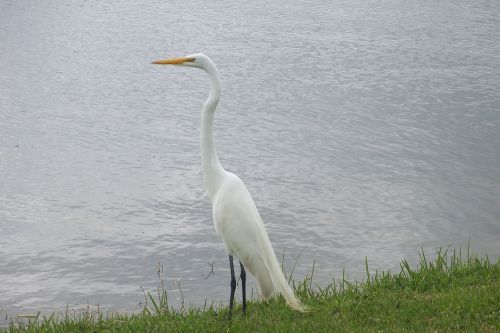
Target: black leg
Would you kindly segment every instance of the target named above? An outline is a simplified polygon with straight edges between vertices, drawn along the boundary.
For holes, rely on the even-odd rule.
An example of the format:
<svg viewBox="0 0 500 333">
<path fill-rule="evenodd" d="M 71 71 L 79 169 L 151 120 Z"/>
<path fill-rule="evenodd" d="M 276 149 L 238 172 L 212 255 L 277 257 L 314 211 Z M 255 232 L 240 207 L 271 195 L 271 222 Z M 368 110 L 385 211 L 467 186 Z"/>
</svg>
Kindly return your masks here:
<svg viewBox="0 0 500 333">
<path fill-rule="evenodd" d="M 242 263 L 240 261 L 240 270 L 241 270 L 240 274 L 242 286 L 242 291 L 243 305 L 243 309 L 242 309 L 244 316 L 246 313 L 246 274 L 245 269 Z"/>
<path fill-rule="evenodd" d="M 234 301 L 234 297 L 236 286 L 236 280 L 234 270 L 233 260 L 233 256 L 231 255 L 229 255 L 230 268 L 231 272 L 231 280 L 230 284 L 231 288 L 230 297 L 230 302 L 229 319 L 231 319 L 233 306 Z"/>
</svg>

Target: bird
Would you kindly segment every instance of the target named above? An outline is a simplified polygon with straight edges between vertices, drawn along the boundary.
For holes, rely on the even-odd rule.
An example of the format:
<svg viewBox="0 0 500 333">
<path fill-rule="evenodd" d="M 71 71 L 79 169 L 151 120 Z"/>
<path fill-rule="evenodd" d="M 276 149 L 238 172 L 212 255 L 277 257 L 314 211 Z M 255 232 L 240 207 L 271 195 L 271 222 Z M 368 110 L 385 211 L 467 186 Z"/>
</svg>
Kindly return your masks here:
<svg viewBox="0 0 500 333">
<path fill-rule="evenodd" d="M 157 65 L 172 65 L 196 68 L 204 70 L 210 78 L 210 90 L 207 98 L 203 105 L 201 115 L 201 154 L 205 188 L 212 203 L 212 211 L 215 228 L 217 233 L 223 241 L 225 250 L 229 257 L 230 272 L 231 276 L 230 285 L 229 318 L 232 314 L 236 284 L 233 259 L 234 255 L 239 261 L 242 292 L 242 314 L 246 315 L 246 269 L 256 278 L 262 296 L 265 300 L 277 293 L 281 293 L 289 307 L 300 312 L 307 312 L 308 308 L 297 298 L 284 275 L 275 254 L 264 224 L 253 199 L 240 177 L 224 169 L 219 160 L 213 137 L 213 128 L 214 116 L 221 94 L 221 86 L 220 73 L 215 64 L 210 58 L 202 53 L 197 53 L 182 57 L 153 61 Z"/>
</svg>

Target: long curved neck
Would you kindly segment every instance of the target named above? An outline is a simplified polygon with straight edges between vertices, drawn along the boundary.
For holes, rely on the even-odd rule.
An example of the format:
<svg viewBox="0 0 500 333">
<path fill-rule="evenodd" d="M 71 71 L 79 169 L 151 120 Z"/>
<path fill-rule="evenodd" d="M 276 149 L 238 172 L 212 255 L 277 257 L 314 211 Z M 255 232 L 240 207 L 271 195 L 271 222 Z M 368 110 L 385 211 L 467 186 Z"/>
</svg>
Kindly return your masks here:
<svg viewBox="0 0 500 333">
<path fill-rule="evenodd" d="M 217 155 L 212 133 L 214 116 L 215 110 L 220 98 L 220 94 L 221 90 L 219 74 L 215 66 L 207 71 L 211 80 L 211 86 L 209 95 L 202 108 L 201 121 L 201 150 L 205 187 L 211 199 L 213 199 L 221 183 L 225 171 L 222 166 Z"/>
</svg>

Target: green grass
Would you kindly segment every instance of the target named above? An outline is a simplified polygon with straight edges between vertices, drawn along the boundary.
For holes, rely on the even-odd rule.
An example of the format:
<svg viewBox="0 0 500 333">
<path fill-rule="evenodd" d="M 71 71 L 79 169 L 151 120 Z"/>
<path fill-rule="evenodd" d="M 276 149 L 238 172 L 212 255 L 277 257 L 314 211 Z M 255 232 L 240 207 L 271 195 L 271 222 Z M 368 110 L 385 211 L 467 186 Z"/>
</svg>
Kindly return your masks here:
<svg viewBox="0 0 500 333">
<path fill-rule="evenodd" d="M 343 278 L 333 282 L 323 289 L 313 283 L 312 277 L 314 270 L 305 280 L 294 286 L 298 295 L 311 310 L 307 313 L 297 313 L 288 308 L 281 297 L 265 302 L 249 302 L 247 316 L 242 316 L 240 307 L 236 307 L 232 320 L 228 320 L 228 308 L 183 309 L 176 311 L 168 307 L 167 294 L 159 289 L 158 296 L 149 295 L 149 303 L 142 313 L 131 315 L 112 314 L 105 316 L 101 313 L 89 313 L 77 318 L 67 316 L 63 317 L 33 318 L 27 323 L 12 323 L 6 332 L 241 332 L 392 332 L 500 332 L 500 260 L 492 264 L 488 258 L 480 258 L 472 256 L 462 259 L 460 253 L 438 250 L 435 259 L 430 260 L 420 251 L 420 264 L 413 270 L 404 259 L 399 273 L 385 272 L 370 274 L 366 263 L 367 280 L 361 283 L 347 281 Z"/>
</svg>

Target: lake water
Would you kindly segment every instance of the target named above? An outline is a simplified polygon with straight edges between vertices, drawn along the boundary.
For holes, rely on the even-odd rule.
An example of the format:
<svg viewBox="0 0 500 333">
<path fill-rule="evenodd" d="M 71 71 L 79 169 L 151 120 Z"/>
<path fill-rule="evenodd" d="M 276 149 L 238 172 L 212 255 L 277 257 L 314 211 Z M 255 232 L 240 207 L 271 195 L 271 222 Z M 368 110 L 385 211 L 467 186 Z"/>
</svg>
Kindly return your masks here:
<svg viewBox="0 0 500 333">
<path fill-rule="evenodd" d="M 199 148 L 199 114 L 210 83 L 203 72 L 186 68 L 150 66 L 152 60 L 202 52 L 212 57 L 222 74 L 223 96 L 216 115 L 215 138 L 222 164 L 242 177 L 258 205 L 278 257 L 285 253 L 285 265 L 290 269 L 302 250 L 294 275 L 299 280 L 309 272 L 315 259 L 315 282 L 324 286 L 345 269 L 349 278 L 363 279 L 365 256 L 372 270 L 398 270 L 401 257 L 416 265 L 420 247 L 431 253 L 438 247 L 466 247 L 469 239 L 475 252 L 497 258 L 500 254 L 500 2 L 496 1 L 267 1 L 87 1 L 2 1 L 0 5 L 0 320 L 4 325 L 11 315 L 70 310 L 94 306 L 115 311 L 139 311 L 144 291 L 154 290 L 159 283 L 157 267 L 161 265 L 172 305 L 187 304 L 227 303 L 229 291 L 228 259 L 212 225 L 210 201 L 203 190 Z"/>
</svg>

